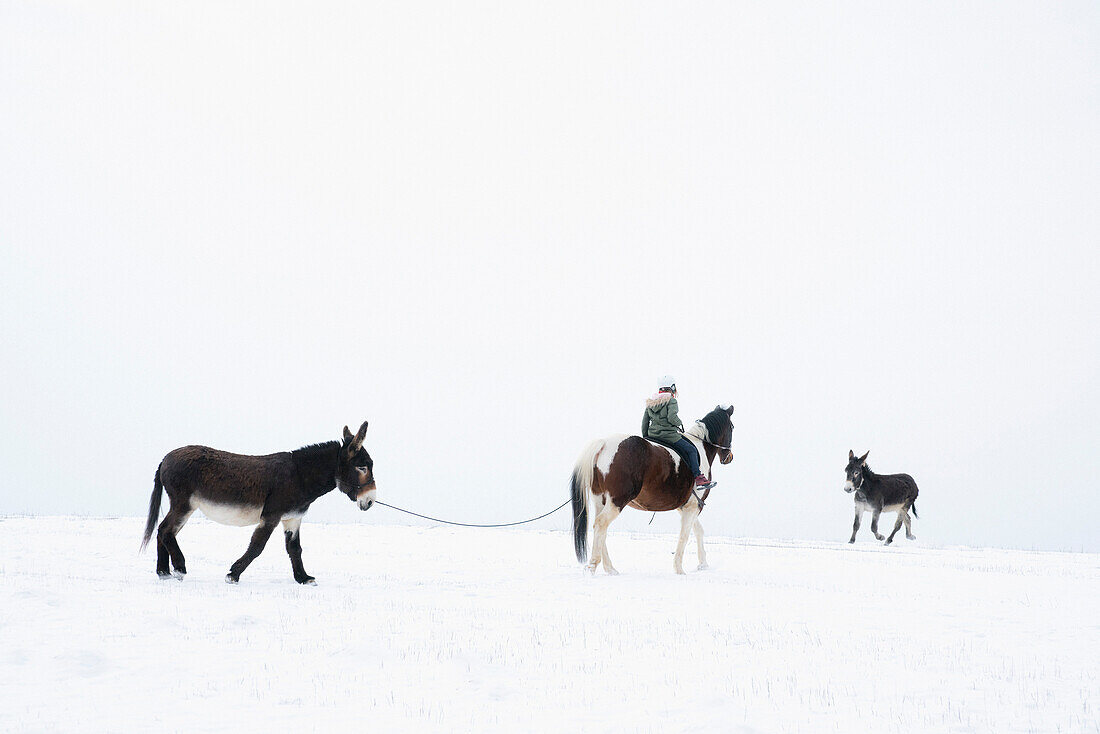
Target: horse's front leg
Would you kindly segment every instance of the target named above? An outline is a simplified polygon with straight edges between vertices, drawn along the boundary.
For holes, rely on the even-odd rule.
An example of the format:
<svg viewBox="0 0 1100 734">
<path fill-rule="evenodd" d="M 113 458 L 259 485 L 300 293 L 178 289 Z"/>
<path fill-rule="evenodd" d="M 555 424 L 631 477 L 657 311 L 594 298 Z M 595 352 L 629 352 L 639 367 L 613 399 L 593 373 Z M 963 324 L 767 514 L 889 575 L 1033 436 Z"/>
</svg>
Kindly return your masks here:
<svg viewBox="0 0 1100 734">
<path fill-rule="evenodd" d="M 306 573 L 302 559 L 302 548 L 300 540 L 300 534 L 301 516 L 282 519 L 287 551 L 291 561 L 294 578 L 300 584 L 316 585 L 315 578 Z"/>
<path fill-rule="evenodd" d="M 232 566 L 226 577 L 226 583 L 238 583 L 240 575 L 256 557 L 260 555 L 278 522 L 278 518 L 264 518 L 253 534 L 249 545 L 245 553 Z"/>
<path fill-rule="evenodd" d="M 674 569 L 676 574 L 684 574 L 682 563 L 683 554 L 693 526 L 699 514 L 698 504 L 692 499 L 688 503 L 679 509 L 681 516 L 681 530 L 674 558 Z"/>
<path fill-rule="evenodd" d="M 860 527 L 863 510 L 857 505 L 855 509 L 855 514 L 852 533 L 849 543 L 854 544 L 856 539 L 856 535 Z"/>
<path fill-rule="evenodd" d="M 697 541 L 697 551 L 699 563 L 697 570 L 705 570 L 709 568 L 705 554 L 703 536 L 704 534 L 702 526 L 698 519 L 694 523 L 693 527 L 695 536 Z"/>
</svg>

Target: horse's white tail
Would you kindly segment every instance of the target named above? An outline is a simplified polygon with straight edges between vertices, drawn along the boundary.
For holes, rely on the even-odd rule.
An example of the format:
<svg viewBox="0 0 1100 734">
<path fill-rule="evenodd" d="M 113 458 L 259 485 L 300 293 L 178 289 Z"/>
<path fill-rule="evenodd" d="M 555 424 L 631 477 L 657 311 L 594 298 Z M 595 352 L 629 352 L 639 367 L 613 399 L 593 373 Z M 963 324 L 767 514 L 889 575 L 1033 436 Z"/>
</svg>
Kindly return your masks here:
<svg viewBox="0 0 1100 734">
<path fill-rule="evenodd" d="M 592 488 L 596 456 L 604 446 L 605 440 L 599 439 L 589 444 L 582 453 L 575 465 L 571 480 L 571 494 L 573 514 L 573 530 L 576 555 L 579 562 L 584 563 L 588 561 L 588 546 L 587 542 L 588 524 L 588 501 Z"/>
</svg>

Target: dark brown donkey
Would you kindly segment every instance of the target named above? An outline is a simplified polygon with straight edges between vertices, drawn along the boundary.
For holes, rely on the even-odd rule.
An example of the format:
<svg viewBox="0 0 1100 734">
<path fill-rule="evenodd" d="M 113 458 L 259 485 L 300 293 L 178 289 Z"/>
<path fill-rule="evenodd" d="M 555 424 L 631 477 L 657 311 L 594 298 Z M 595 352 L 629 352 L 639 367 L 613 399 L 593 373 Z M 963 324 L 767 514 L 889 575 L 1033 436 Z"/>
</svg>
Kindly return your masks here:
<svg viewBox="0 0 1100 734">
<path fill-rule="evenodd" d="M 701 509 L 693 497 L 694 477 L 686 462 L 672 449 L 636 436 L 617 435 L 595 441 L 588 446 L 576 464 L 571 483 L 575 548 L 578 560 L 583 563 L 587 558 L 588 504 L 593 503 L 593 544 L 588 570 L 594 574 L 602 559 L 606 573 L 617 574 L 607 553 L 606 538 L 608 526 L 627 505 L 646 511 L 680 510 L 681 530 L 674 560 L 674 572 L 683 575 L 682 558 L 686 543 L 693 527 L 698 544 L 699 570 L 707 568 L 703 539 L 703 529 L 697 519 Z M 695 445 L 700 455 L 700 471 L 710 477 L 713 460 L 717 455 L 723 465 L 732 461 L 731 445 L 733 426 L 730 419 L 734 407 L 719 405 L 687 431 L 684 436 Z"/>
<path fill-rule="evenodd" d="M 315 579 L 307 574 L 303 566 L 299 531 L 302 518 L 313 501 L 337 487 L 362 509 L 368 510 L 374 502 L 376 493 L 372 459 L 362 445 L 369 423 L 364 422 L 355 436 L 344 426 L 343 441 L 332 441 L 285 452 L 261 456 L 239 455 L 202 446 L 188 446 L 174 450 L 165 456 L 156 472 L 147 523 L 141 547 L 145 548 L 152 536 L 159 515 L 162 488 L 168 495 L 171 505 L 157 532 L 157 574 L 164 579 L 170 577 L 169 560 L 179 578 L 186 573 L 185 560 L 175 536 L 197 508 L 215 522 L 238 526 L 257 525 L 245 554 L 233 563 L 226 578 L 227 583 L 237 583 L 241 574 L 262 551 L 278 523 L 282 523 L 295 580 L 301 584 L 315 584 Z"/>
<path fill-rule="evenodd" d="M 859 458 L 850 450 L 846 473 L 845 492 L 854 493 L 855 515 L 852 534 L 849 543 L 854 543 L 863 513 L 867 511 L 872 512 L 871 531 L 879 541 L 885 538 L 878 531 L 879 516 L 883 512 L 896 512 L 896 522 L 893 531 L 885 541 L 885 545 L 891 544 L 895 535 L 904 523 L 906 530 L 906 537 L 911 540 L 916 539 L 911 530 L 910 510 L 919 519 L 915 505 L 918 489 L 914 479 L 907 474 L 877 475 L 865 464 L 869 451 Z"/>
</svg>

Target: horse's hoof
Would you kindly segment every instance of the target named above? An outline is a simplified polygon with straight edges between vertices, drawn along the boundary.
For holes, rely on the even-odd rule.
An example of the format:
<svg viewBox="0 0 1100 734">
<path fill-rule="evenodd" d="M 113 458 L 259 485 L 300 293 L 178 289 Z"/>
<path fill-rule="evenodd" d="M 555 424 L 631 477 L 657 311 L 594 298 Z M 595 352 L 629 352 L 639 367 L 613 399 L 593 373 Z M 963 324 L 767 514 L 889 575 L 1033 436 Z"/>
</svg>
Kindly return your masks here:
<svg viewBox="0 0 1100 734">
<path fill-rule="evenodd" d="M 590 575 L 595 576 L 597 569 L 595 566 L 586 566 L 586 570 Z"/>
<path fill-rule="evenodd" d="M 225 582 L 229 584 L 237 584 L 239 581 L 239 577 L 236 577 L 231 574 L 227 574 L 225 578 Z"/>
<path fill-rule="evenodd" d="M 885 539 L 885 536 L 876 534 L 876 539 L 881 541 Z"/>
<path fill-rule="evenodd" d="M 619 573 L 616 569 L 612 568 L 606 570 L 606 574 L 611 576 L 615 576 L 619 575 Z"/>
<path fill-rule="evenodd" d="M 709 570 L 710 566 L 706 563 L 705 562 L 701 563 L 697 566 L 697 570 L 700 571 Z"/>
<path fill-rule="evenodd" d="M 912 535 L 906 535 L 907 539 L 911 540 L 915 540 L 916 538 L 916 536 Z"/>
<path fill-rule="evenodd" d="M 675 573 L 678 575 L 686 575 L 686 572 L 681 568 L 677 569 L 675 569 Z"/>
<path fill-rule="evenodd" d="M 182 581 L 185 575 L 186 575 L 186 571 L 176 570 L 171 575 L 178 580 Z"/>
<path fill-rule="evenodd" d="M 892 540 L 887 540 L 884 542 L 884 546 L 888 546 L 892 544 Z"/>
<path fill-rule="evenodd" d="M 158 578 L 162 580 L 166 580 L 172 578 L 172 574 L 169 572 L 163 572 L 157 571 Z"/>
<path fill-rule="evenodd" d="M 298 579 L 298 583 L 302 585 L 306 585 L 317 586 L 316 581 L 314 577 L 306 577 L 305 579 L 299 580 Z"/>
<path fill-rule="evenodd" d="M 853 538 L 848 541 L 849 544 L 854 544 L 855 542 L 855 538 Z"/>
</svg>

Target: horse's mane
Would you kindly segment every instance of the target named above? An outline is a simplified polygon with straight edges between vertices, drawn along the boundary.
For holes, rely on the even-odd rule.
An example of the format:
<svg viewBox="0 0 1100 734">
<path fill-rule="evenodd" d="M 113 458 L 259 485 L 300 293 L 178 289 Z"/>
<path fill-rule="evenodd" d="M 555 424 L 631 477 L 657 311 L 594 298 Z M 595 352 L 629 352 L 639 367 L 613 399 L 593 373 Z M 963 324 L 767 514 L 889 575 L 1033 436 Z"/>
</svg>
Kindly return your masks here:
<svg viewBox="0 0 1100 734">
<path fill-rule="evenodd" d="M 714 444 L 721 440 L 721 433 L 728 419 L 728 413 L 720 408 L 716 408 L 696 422 L 696 426 L 702 425 L 702 433 L 705 435 L 692 434 Z"/>
</svg>

